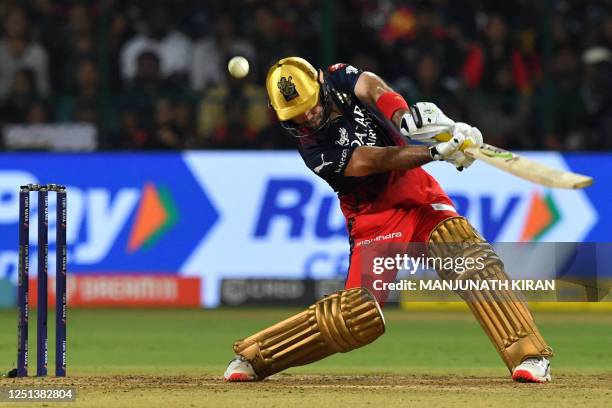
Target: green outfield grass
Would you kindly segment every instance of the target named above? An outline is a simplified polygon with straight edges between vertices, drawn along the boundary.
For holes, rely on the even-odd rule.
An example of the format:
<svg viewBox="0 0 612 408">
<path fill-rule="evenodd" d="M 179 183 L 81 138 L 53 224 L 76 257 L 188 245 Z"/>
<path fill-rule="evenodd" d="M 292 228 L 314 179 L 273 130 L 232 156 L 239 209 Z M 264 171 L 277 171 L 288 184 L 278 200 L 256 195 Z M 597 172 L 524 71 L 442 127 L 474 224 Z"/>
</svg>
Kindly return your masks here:
<svg viewBox="0 0 612 408">
<path fill-rule="evenodd" d="M 231 346 L 236 339 L 248 335 L 298 311 L 284 309 L 260 310 L 229 309 L 223 310 L 113 310 L 82 309 L 69 311 L 68 334 L 68 371 L 74 375 L 89 375 L 123 373 L 187 373 L 220 374 L 232 355 Z M 369 346 L 347 354 L 338 355 L 306 367 L 292 370 L 298 372 L 351 374 L 377 372 L 409 373 L 483 371 L 504 375 L 505 369 L 483 332 L 469 313 L 459 312 L 414 312 L 388 309 L 386 313 L 388 329 L 384 336 Z M 543 334 L 555 350 L 555 370 L 574 372 L 612 372 L 612 314 L 605 313 L 548 312 L 535 315 Z M 17 322 L 15 311 L 0 311 L 0 360 L 6 369 L 16 362 Z M 30 350 L 31 366 L 34 370 L 36 326 L 36 314 L 32 312 L 30 320 Z M 49 315 L 49 362 L 54 362 L 53 316 Z"/>
<path fill-rule="evenodd" d="M 131 376 L 204 378 L 216 387 L 236 386 L 216 382 L 232 355 L 231 346 L 233 341 L 286 317 L 297 311 L 286 309 L 164 310 L 110 310 L 83 309 L 69 311 L 68 334 L 68 373 L 71 378 L 91 378 L 106 376 L 124 378 Z M 336 355 L 315 364 L 289 370 L 288 374 L 300 378 L 321 375 L 354 376 L 421 376 L 490 378 L 494 381 L 505 383 L 507 371 L 483 332 L 468 312 L 416 312 L 388 309 L 386 313 L 388 332 L 371 345 L 347 354 Z M 541 330 L 556 352 L 553 373 L 572 383 L 571 377 L 587 375 L 612 382 L 612 314 L 599 312 L 543 312 L 535 315 Z M 15 311 L 0 311 L 0 361 L 4 372 L 13 367 L 16 361 L 17 319 Z M 35 317 L 33 312 L 30 321 L 30 372 L 35 373 Z M 53 318 L 49 315 L 49 373 L 53 372 L 54 355 Z M 251 392 L 243 387 L 240 392 Z M 262 384 L 276 384 L 270 381 Z"/>
</svg>

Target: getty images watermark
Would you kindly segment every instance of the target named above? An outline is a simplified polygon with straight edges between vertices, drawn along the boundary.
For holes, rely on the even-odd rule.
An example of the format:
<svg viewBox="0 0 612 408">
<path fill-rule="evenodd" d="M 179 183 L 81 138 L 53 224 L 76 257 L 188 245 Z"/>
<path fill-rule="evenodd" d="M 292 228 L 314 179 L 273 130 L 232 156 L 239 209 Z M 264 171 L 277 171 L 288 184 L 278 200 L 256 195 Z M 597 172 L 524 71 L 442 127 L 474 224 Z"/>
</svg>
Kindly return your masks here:
<svg viewBox="0 0 612 408">
<path fill-rule="evenodd" d="M 396 254 L 395 256 L 381 257 L 372 258 L 372 271 L 374 275 L 380 275 L 381 279 L 374 279 L 372 288 L 378 291 L 414 291 L 425 292 L 448 291 L 492 291 L 503 290 L 526 291 L 555 291 L 555 279 L 482 279 L 475 276 L 487 267 L 484 257 L 430 257 L 423 254 L 419 256 L 411 256 L 407 254 Z M 456 279 L 441 280 L 437 279 L 421 279 L 417 280 L 411 279 L 384 279 L 382 275 L 392 272 L 398 271 L 413 278 L 420 271 L 431 271 L 429 270 L 452 271 Z M 468 271 L 473 278 L 466 278 L 462 275 Z M 395 277 L 395 273 L 391 274 Z"/>
</svg>

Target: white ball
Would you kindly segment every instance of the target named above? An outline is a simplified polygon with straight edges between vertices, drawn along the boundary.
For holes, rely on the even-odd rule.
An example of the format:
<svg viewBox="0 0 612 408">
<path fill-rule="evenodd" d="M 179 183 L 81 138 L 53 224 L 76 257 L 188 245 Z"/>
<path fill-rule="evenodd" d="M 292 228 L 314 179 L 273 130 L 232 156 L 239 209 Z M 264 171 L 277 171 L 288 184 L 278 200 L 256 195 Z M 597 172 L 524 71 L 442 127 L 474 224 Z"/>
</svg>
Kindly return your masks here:
<svg viewBox="0 0 612 408">
<path fill-rule="evenodd" d="M 249 70 L 249 64 L 246 58 L 239 56 L 235 56 L 229 60 L 228 65 L 228 70 L 232 76 L 239 79 L 244 77 L 248 74 Z"/>
</svg>

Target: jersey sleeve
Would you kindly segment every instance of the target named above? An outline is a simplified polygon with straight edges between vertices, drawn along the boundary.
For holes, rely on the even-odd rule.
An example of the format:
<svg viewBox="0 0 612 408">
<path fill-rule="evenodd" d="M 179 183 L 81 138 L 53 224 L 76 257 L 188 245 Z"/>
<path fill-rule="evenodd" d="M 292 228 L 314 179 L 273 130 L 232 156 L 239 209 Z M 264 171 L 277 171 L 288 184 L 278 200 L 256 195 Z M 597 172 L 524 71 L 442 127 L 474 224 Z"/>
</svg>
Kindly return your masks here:
<svg viewBox="0 0 612 408">
<path fill-rule="evenodd" d="M 363 71 L 351 65 L 343 63 L 337 63 L 328 67 L 327 72 L 328 79 L 332 82 L 335 88 L 347 92 L 354 93 L 354 89 L 357 81 L 362 72 Z"/>
<path fill-rule="evenodd" d="M 314 148 L 308 149 L 302 151 L 302 156 L 307 166 L 317 175 L 326 181 L 337 192 L 342 184 L 342 180 L 345 178 L 344 173 L 354 151 L 355 147 L 347 146 L 342 146 L 330 144 L 319 145 Z"/>
</svg>

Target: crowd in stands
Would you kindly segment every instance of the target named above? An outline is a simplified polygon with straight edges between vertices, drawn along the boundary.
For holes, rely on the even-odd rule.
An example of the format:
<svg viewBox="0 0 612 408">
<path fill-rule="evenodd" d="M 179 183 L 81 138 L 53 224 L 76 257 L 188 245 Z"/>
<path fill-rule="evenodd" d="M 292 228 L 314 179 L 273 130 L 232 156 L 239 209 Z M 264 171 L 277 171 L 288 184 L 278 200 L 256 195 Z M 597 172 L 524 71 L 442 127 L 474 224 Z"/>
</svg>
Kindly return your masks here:
<svg viewBox="0 0 612 408">
<path fill-rule="evenodd" d="M 378 74 L 410 102 L 435 101 L 451 118 L 479 126 L 489 143 L 516 149 L 592 150 L 612 149 L 612 0 L 487 1 L 483 0 L 277 0 L 273 1 L 253 0 L 198 1 L 194 0 L 3 0 L 0 4 L 0 125 L 87 122 L 97 127 L 99 149 L 290 149 L 296 142 L 282 132 L 269 107 L 263 81 L 269 65 L 282 56 L 300 55 L 320 67 L 337 62 L 346 62 Z M 227 74 L 227 61 L 233 55 L 244 55 L 252 68 L 246 79 L 236 81 Z"/>
</svg>

